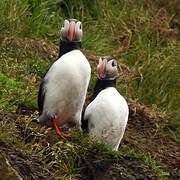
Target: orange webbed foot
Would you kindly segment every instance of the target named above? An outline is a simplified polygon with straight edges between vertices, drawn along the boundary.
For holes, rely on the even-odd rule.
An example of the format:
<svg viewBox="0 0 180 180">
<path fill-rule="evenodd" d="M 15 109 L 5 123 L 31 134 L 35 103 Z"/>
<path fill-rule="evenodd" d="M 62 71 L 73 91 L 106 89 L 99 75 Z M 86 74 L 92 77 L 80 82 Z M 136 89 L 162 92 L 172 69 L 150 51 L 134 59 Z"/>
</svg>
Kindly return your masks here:
<svg viewBox="0 0 180 180">
<path fill-rule="evenodd" d="M 69 136 L 69 135 L 61 131 L 60 130 L 57 125 L 55 117 L 53 120 L 53 124 L 56 130 L 57 134 L 61 136 L 61 135 L 65 137 Z"/>
</svg>

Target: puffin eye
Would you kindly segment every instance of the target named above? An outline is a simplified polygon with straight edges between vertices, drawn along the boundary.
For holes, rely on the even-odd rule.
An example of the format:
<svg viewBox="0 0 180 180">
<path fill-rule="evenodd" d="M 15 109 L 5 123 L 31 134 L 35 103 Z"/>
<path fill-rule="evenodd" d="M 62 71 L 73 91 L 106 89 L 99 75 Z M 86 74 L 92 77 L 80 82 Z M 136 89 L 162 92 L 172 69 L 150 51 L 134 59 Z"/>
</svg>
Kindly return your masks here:
<svg viewBox="0 0 180 180">
<path fill-rule="evenodd" d="M 116 62 L 114 61 L 112 61 L 112 65 L 113 67 L 116 66 Z"/>
<path fill-rule="evenodd" d="M 82 29 L 82 24 L 80 24 L 79 28 Z"/>
</svg>

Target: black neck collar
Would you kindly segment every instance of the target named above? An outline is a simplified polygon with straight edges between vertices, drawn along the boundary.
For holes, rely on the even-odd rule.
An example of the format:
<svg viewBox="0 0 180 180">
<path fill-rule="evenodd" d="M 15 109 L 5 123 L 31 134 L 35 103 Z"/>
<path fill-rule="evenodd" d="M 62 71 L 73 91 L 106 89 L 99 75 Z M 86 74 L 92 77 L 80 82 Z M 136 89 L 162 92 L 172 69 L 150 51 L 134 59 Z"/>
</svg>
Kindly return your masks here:
<svg viewBox="0 0 180 180">
<path fill-rule="evenodd" d="M 81 42 L 68 42 L 61 40 L 60 41 L 60 46 L 59 57 L 57 58 L 59 58 L 66 53 L 67 53 L 73 50 L 78 49 L 80 50 L 81 48 Z"/>
<path fill-rule="evenodd" d="M 105 88 L 112 87 L 116 87 L 116 79 L 112 80 L 102 80 L 98 78 L 96 82 L 96 84 L 94 90 L 93 97 L 92 95 L 91 101 L 94 100 L 99 93 L 101 91 L 105 89 Z"/>
</svg>

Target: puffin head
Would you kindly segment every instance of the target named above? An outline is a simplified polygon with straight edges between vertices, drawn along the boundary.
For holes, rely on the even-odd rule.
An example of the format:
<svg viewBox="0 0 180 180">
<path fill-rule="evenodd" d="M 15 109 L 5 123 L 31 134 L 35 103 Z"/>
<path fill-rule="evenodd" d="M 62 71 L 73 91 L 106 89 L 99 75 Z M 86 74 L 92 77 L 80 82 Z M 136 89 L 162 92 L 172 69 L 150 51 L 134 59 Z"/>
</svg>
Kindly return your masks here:
<svg viewBox="0 0 180 180">
<path fill-rule="evenodd" d="M 82 38 L 82 23 L 79 21 L 75 19 L 66 19 L 64 22 L 60 32 L 60 39 L 67 42 L 80 42 Z"/>
<path fill-rule="evenodd" d="M 116 78 L 118 74 L 118 68 L 117 61 L 111 57 L 107 56 L 103 56 L 105 57 L 101 57 L 99 60 L 99 63 L 97 67 L 98 78 L 102 80 L 112 80 L 116 79 Z"/>
</svg>

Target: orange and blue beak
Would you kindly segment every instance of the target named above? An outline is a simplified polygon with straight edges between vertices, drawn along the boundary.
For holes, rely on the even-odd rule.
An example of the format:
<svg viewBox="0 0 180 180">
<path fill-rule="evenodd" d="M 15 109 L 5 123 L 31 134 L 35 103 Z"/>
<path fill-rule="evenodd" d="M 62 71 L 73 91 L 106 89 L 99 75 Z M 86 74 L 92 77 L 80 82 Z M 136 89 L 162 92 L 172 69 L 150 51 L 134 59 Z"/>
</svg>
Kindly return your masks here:
<svg viewBox="0 0 180 180">
<path fill-rule="evenodd" d="M 104 78 L 106 71 L 106 67 L 107 61 L 105 58 L 102 62 L 102 64 L 101 64 L 98 72 L 98 76 L 102 79 Z"/>
<path fill-rule="evenodd" d="M 70 22 L 69 30 L 66 31 L 66 37 L 71 43 L 73 39 L 73 37 L 75 26 L 75 22 L 73 21 Z"/>
</svg>

